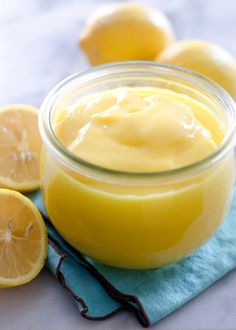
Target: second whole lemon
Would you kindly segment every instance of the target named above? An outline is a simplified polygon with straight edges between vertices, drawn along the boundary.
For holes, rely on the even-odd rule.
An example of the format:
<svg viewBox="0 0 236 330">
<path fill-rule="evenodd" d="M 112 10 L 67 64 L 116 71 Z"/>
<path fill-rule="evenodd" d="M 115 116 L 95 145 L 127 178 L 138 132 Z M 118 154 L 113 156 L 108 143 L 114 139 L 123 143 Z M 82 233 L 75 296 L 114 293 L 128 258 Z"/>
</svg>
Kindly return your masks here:
<svg viewBox="0 0 236 330">
<path fill-rule="evenodd" d="M 197 72 L 216 82 L 220 85 L 234 98 L 236 98 L 236 62 L 232 55 L 230 54 L 224 49 L 216 44 L 200 40 L 185 40 L 183 41 L 175 42 L 160 53 L 156 60 L 160 62 L 180 66 Z"/>
<path fill-rule="evenodd" d="M 125 3 L 116 3 L 104 6 L 97 10 L 89 19 L 80 39 L 80 46 L 87 56 L 90 63 L 93 65 L 119 61 L 138 60 L 154 60 L 157 55 L 166 47 L 174 41 L 174 35 L 171 24 L 167 18 L 163 13 L 148 6 L 143 5 L 131 2 Z"/>
</svg>

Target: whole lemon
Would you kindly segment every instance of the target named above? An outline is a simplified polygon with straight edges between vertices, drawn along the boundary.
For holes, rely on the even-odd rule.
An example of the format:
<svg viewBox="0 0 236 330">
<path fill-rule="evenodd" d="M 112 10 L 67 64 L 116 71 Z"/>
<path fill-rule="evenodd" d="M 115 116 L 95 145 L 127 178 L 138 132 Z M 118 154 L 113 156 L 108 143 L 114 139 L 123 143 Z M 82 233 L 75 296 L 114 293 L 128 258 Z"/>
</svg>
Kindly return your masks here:
<svg viewBox="0 0 236 330">
<path fill-rule="evenodd" d="M 236 64 L 235 60 L 231 54 L 221 47 L 215 44 L 204 41 L 196 40 L 186 40 L 184 41 L 177 42 L 168 47 L 160 53 L 156 60 L 160 62 L 176 65 L 195 71 L 207 77 L 220 85 L 234 98 L 236 98 Z"/>
<path fill-rule="evenodd" d="M 104 6 L 97 10 L 88 20 L 79 42 L 81 48 L 87 56 L 89 61 L 93 65 L 118 61 L 139 60 L 154 60 L 157 55 L 166 47 L 174 41 L 174 36 L 171 25 L 164 14 L 147 6 L 130 2 L 125 3 L 117 3 Z"/>
</svg>

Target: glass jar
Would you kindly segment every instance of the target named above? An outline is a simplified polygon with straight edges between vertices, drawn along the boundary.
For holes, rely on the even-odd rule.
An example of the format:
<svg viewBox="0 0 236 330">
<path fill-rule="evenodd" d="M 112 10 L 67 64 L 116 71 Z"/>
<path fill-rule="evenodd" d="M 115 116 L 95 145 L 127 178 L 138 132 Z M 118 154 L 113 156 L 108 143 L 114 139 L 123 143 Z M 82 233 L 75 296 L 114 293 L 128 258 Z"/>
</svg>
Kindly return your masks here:
<svg viewBox="0 0 236 330">
<path fill-rule="evenodd" d="M 213 235 L 223 220 L 230 206 L 235 175 L 234 154 L 236 127 L 235 105 L 229 95 L 217 85 L 196 73 L 175 67 L 149 62 L 126 62 L 97 67 L 71 76 L 56 86 L 48 95 L 42 105 L 40 115 L 40 130 L 44 143 L 41 161 L 42 194 L 49 217 L 60 234 L 75 248 L 84 254 L 106 264 L 119 267 L 139 269 L 158 267 L 182 259 L 194 251 Z M 81 97 L 94 92 L 115 88 L 122 86 L 142 86 L 163 88 L 187 95 L 202 103 L 218 117 L 225 130 L 225 136 L 221 144 L 207 157 L 193 164 L 175 170 L 153 173 L 129 173 L 103 168 L 79 158 L 66 149 L 55 137 L 52 126 L 53 116 L 59 108 L 73 106 Z"/>
</svg>

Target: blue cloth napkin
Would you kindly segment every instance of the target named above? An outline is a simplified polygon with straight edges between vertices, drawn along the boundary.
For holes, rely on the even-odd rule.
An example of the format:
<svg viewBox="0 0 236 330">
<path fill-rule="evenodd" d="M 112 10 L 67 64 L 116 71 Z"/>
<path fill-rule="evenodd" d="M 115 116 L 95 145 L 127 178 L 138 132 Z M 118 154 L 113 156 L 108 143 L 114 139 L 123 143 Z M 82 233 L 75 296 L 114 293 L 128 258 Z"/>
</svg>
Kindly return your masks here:
<svg viewBox="0 0 236 330">
<path fill-rule="evenodd" d="M 119 269 L 103 265 L 79 253 L 69 246 L 59 235 L 50 223 L 46 220 L 49 239 L 49 250 L 47 266 L 58 279 L 61 284 L 76 302 L 82 316 L 89 319 L 105 319 L 124 308 L 128 308 L 135 313 L 143 325 L 147 327 L 157 322 L 161 319 L 186 303 L 227 273 L 236 267 L 236 189 L 235 189 L 233 201 L 230 211 L 224 223 L 212 239 L 196 252 L 184 260 L 165 267 L 153 270 L 129 270 Z M 29 195 L 47 219 L 40 193 L 36 192 Z"/>
</svg>

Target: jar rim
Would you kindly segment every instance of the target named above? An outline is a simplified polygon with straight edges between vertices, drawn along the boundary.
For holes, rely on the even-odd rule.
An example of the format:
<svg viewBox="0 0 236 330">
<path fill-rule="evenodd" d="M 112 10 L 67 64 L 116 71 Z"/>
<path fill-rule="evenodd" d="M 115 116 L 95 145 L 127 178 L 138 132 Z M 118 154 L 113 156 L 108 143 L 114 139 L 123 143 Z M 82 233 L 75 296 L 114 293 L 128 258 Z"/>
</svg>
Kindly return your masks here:
<svg viewBox="0 0 236 330">
<path fill-rule="evenodd" d="M 131 61 L 127 62 L 118 62 L 109 64 L 101 65 L 81 71 L 70 76 L 60 82 L 48 93 L 43 102 L 40 109 L 39 122 L 39 127 L 41 135 L 44 141 L 54 153 L 56 153 L 62 162 L 67 164 L 76 169 L 80 168 L 104 175 L 107 175 L 138 179 L 159 178 L 165 178 L 188 173 L 195 171 L 201 171 L 218 162 L 233 147 L 236 142 L 236 108 L 235 103 L 229 94 L 221 87 L 214 82 L 202 75 L 190 70 L 177 66 L 148 61 Z M 175 74 L 176 77 L 182 78 L 195 84 L 202 87 L 209 95 L 214 96 L 223 107 L 228 118 L 229 127 L 221 144 L 211 153 L 202 159 L 188 165 L 174 169 L 154 172 L 134 172 L 111 169 L 94 164 L 83 159 L 68 150 L 57 138 L 53 130 L 51 123 L 51 112 L 54 103 L 61 94 L 72 87 L 72 84 L 79 83 L 81 80 L 86 81 L 90 81 L 95 78 L 101 77 L 105 77 L 111 70 L 117 71 L 122 69 L 127 71 L 141 69 L 150 70 L 148 69 L 162 70 L 163 72 Z"/>
</svg>

